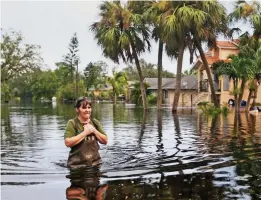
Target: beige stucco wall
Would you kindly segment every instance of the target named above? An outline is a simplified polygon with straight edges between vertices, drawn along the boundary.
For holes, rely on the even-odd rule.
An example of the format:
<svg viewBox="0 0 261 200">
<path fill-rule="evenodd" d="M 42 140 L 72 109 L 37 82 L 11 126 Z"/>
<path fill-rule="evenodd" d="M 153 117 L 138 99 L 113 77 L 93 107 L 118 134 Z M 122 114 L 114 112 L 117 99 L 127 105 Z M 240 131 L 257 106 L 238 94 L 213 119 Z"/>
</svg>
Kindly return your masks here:
<svg viewBox="0 0 261 200">
<path fill-rule="evenodd" d="M 223 60 L 227 59 L 228 56 L 232 54 L 237 55 L 239 51 L 238 49 L 220 49 L 219 52 L 219 59 L 225 59 Z"/>
<path fill-rule="evenodd" d="M 257 103 L 261 103 L 261 85 L 258 86 L 258 91 L 256 101 Z"/>
<path fill-rule="evenodd" d="M 193 95 L 192 98 L 192 106 L 196 106 L 197 100 L 199 99 L 201 101 L 208 101 L 209 97 L 209 95 L 202 95 L 202 98 L 199 98 L 199 95 L 201 95 L 201 93 L 199 93 L 194 90 L 181 90 L 180 95 L 179 102 L 178 106 L 181 107 L 191 107 L 191 95 Z M 175 90 L 169 90 L 168 93 L 168 104 L 172 105 L 174 100 L 174 94 Z"/>
</svg>

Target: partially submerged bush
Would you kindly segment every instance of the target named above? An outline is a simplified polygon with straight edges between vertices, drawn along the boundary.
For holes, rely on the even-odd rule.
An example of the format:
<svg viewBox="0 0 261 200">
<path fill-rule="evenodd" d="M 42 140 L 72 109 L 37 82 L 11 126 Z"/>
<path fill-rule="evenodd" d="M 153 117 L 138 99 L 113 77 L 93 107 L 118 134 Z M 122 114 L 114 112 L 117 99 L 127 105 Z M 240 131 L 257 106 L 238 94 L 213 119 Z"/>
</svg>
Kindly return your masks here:
<svg viewBox="0 0 261 200">
<path fill-rule="evenodd" d="M 218 108 L 219 107 L 215 107 L 215 105 L 211 103 L 205 102 L 201 102 L 201 105 L 198 104 L 199 107 L 203 112 L 204 113 L 208 115 L 215 116 L 220 114 L 227 115 L 229 112 L 229 107 L 226 105 L 224 105 Z"/>
<path fill-rule="evenodd" d="M 205 106 L 210 102 L 204 101 L 202 102 L 200 102 L 196 105 L 201 106 Z"/>
<path fill-rule="evenodd" d="M 157 103 L 157 96 L 153 95 L 154 94 L 149 94 L 147 97 L 147 101 L 149 105 L 153 105 Z"/>
</svg>

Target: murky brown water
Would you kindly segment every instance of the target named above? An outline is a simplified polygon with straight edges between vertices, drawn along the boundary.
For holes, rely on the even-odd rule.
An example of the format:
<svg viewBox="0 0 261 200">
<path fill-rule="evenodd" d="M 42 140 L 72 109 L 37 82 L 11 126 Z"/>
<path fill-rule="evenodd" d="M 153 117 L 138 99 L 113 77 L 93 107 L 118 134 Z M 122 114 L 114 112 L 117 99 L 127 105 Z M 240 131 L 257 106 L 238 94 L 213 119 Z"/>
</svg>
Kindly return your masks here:
<svg viewBox="0 0 261 200">
<path fill-rule="evenodd" d="M 147 115 L 143 114 L 143 110 L 122 104 L 115 107 L 109 104 L 94 104 L 93 115 L 100 120 L 109 138 L 108 146 L 102 146 L 100 151 L 103 161 L 100 169 L 87 169 L 79 171 L 69 172 L 65 166 L 69 149 L 64 146 L 63 139 L 63 133 L 67 120 L 75 115 L 72 105 L 50 104 L 26 105 L 1 105 L 1 196 L 3 200 L 24 199 L 30 200 L 59 199 L 66 199 L 66 192 L 74 192 L 74 195 L 67 195 L 68 199 L 165 199 L 257 199 L 261 197 L 261 113 L 257 116 L 241 114 L 235 124 L 234 114 L 230 114 L 227 118 L 219 117 L 215 119 L 207 118 L 195 110 L 180 110 L 179 114 L 173 116 L 169 108 L 166 108 L 158 114 L 155 108 L 150 109 Z"/>
</svg>

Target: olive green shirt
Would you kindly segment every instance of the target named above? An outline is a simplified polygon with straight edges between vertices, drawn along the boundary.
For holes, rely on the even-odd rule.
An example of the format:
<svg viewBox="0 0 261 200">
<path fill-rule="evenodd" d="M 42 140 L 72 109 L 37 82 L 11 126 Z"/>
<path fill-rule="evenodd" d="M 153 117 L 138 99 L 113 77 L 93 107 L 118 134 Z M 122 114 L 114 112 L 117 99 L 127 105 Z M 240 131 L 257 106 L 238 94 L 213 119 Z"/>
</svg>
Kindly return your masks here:
<svg viewBox="0 0 261 200">
<path fill-rule="evenodd" d="M 81 133 L 84 129 L 83 125 L 77 117 L 76 119 L 78 123 L 78 128 L 77 132 L 76 132 L 74 119 L 70 119 L 67 124 L 64 135 L 64 139 L 66 138 L 70 138 L 77 135 Z M 103 130 L 100 123 L 97 119 L 92 119 L 89 123 L 95 127 L 93 124 L 95 123 L 97 127 L 96 129 L 101 133 L 105 135 L 107 134 L 103 131 Z"/>
</svg>

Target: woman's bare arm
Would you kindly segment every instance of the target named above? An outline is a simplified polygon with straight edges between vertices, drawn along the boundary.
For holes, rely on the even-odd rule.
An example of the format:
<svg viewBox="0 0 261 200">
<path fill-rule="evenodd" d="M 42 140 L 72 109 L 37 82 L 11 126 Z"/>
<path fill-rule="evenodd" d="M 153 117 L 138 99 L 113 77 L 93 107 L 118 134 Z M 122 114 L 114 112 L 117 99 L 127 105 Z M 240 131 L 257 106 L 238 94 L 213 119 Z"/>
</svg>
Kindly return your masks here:
<svg viewBox="0 0 261 200">
<path fill-rule="evenodd" d="M 71 147 L 76 145 L 82 141 L 85 137 L 91 134 L 94 130 L 89 127 L 90 126 L 85 125 L 84 127 L 84 131 L 81 133 L 75 136 L 68 138 L 65 139 L 65 144 L 67 147 Z"/>
</svg>

